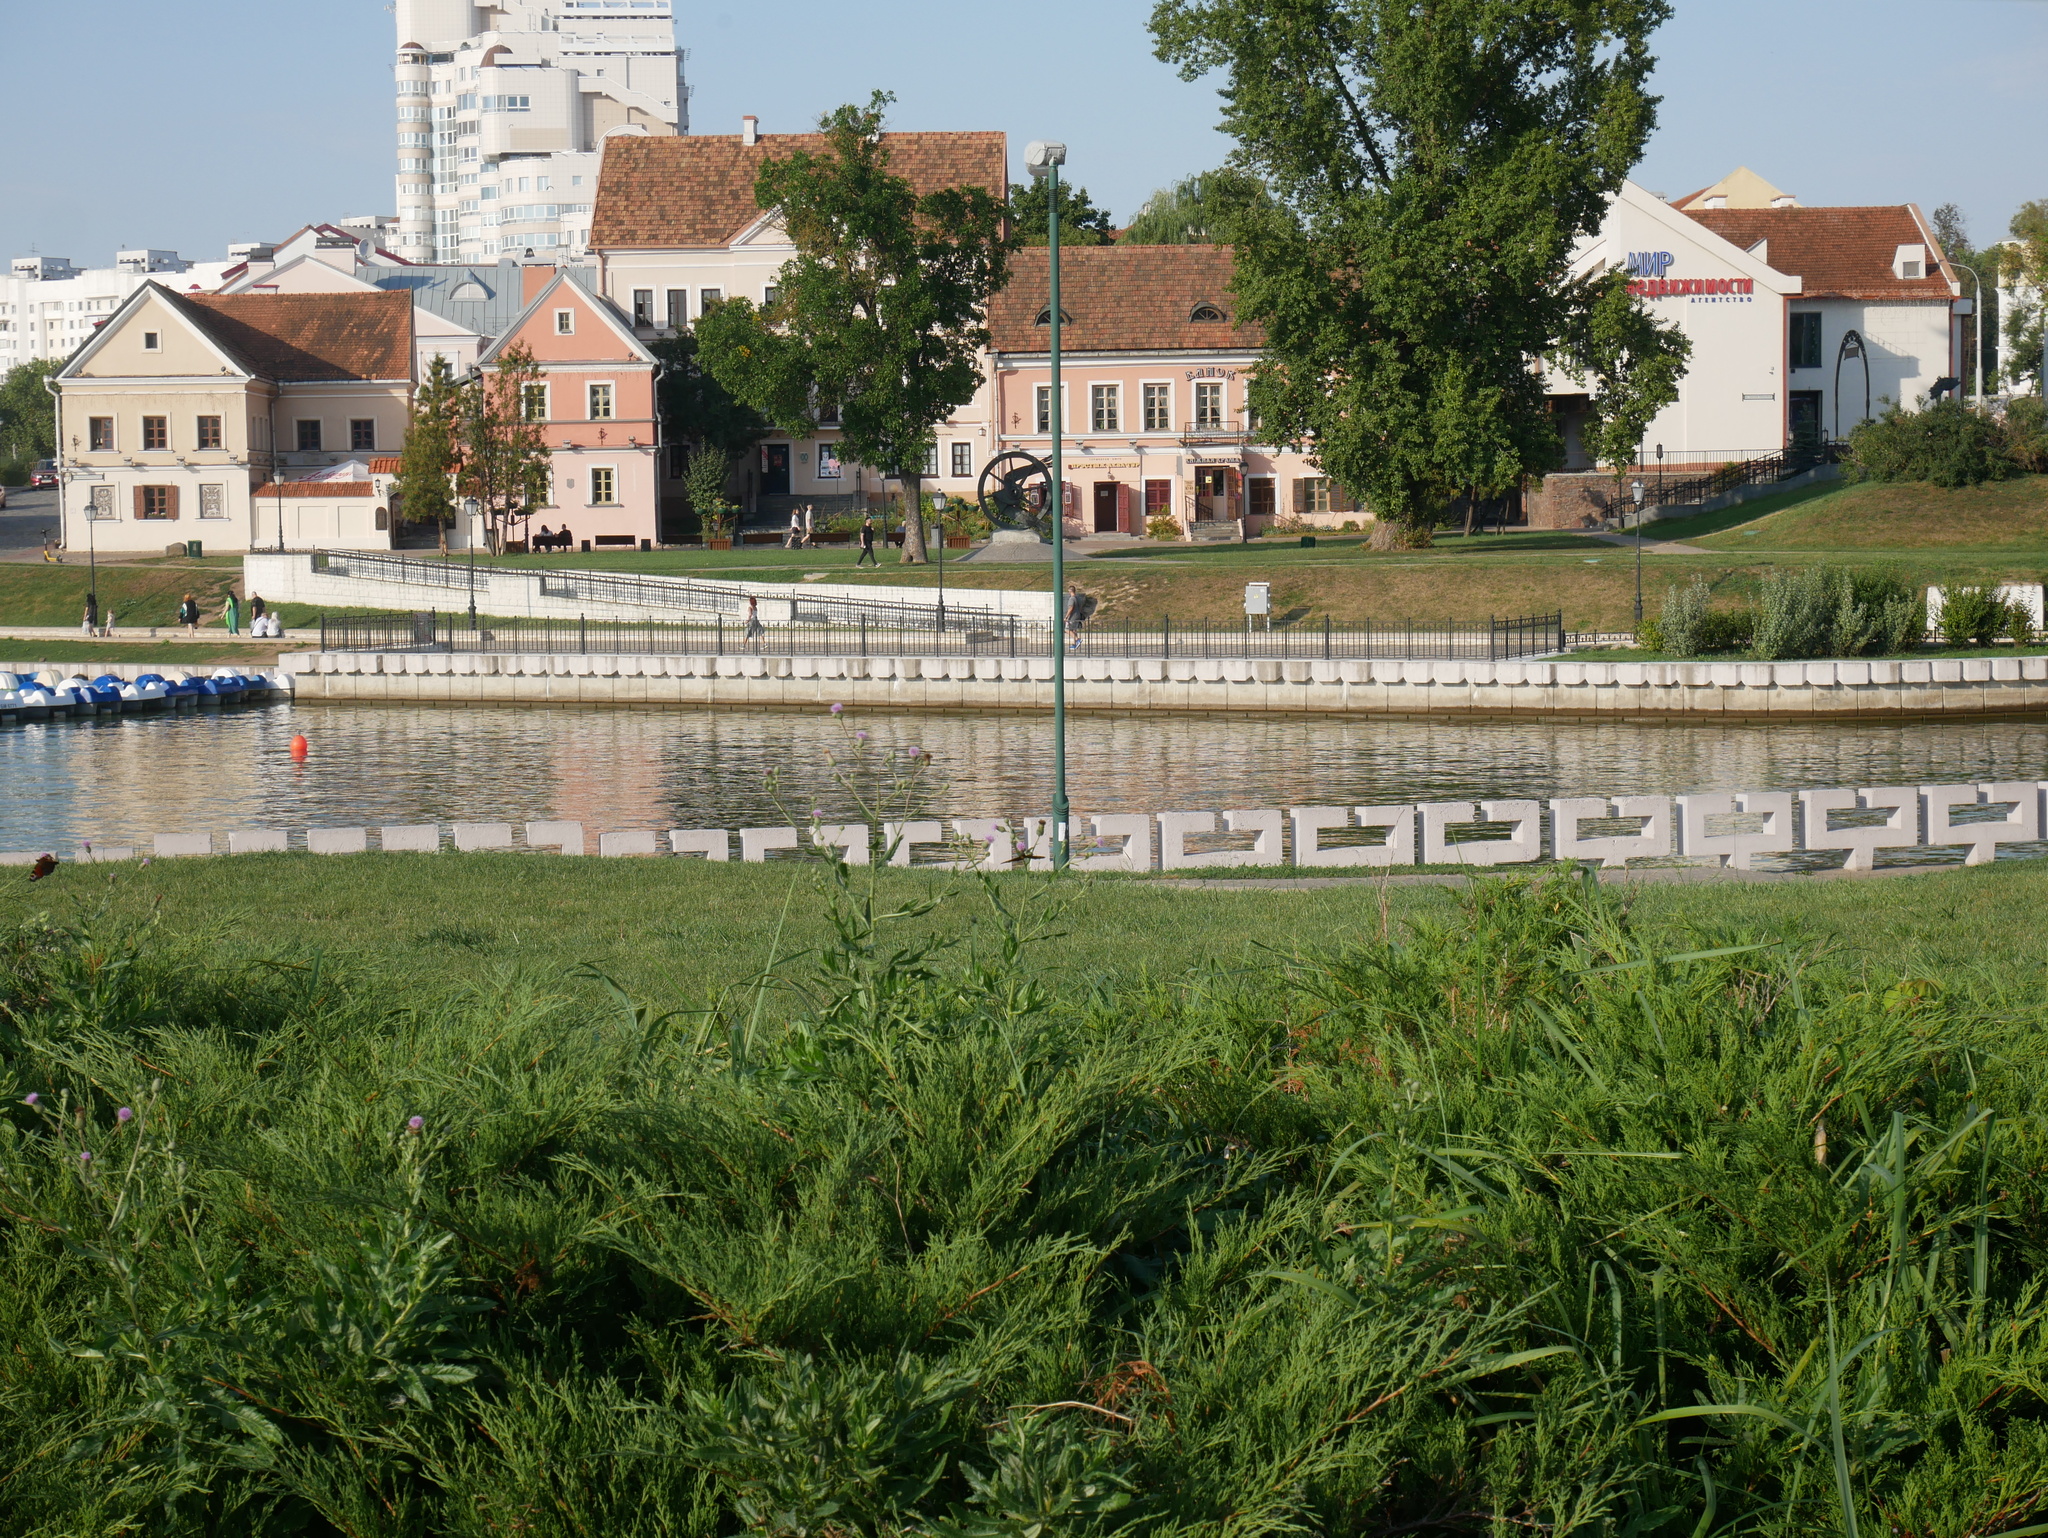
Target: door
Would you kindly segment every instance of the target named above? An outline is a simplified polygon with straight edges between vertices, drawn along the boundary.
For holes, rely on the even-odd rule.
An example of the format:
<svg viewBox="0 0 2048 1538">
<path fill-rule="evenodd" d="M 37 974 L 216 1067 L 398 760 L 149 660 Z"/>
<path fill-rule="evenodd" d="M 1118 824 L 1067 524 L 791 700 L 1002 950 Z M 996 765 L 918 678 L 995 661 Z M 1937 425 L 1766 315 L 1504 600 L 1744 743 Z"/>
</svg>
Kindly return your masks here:
<svg viewBox="0 0 2048 1538">
<path fill-rule="evenodd" d="M 1114 482 L 1095 482 L 1093 486 L 1093 531 L 1097 533 L 1118 533 L 1118 484 Z"/>
<path fill-rule="evenodd" d="M 1196 468 L 1196 516 L 1199 521 L 1229 520 L 1233 514 L 1228 504 L 1227 469 L 1220 466 L 1202 466 Z"/>
<path fill-rule="evenodd" d="M 762 473 L 761 492 L 765 495 L 787 495 L 791 489 L 791 446 L 787 443 L 762 444 Z"/>
<path fill-rule="evenodd" d="M 1790 441 L 1794 446 L 1817 445 L 1822 438 L 1822 390 L 1796 390 L 1789 393 L 1789 427 Z"/>
<path fill-rule="evenodd" d="M 1249 497 L 1248 512 L 1250 516 L 1271 518 L 1276 510 L 1274 477 L 1254 477 L 1248 481 Z"/>
</svg>

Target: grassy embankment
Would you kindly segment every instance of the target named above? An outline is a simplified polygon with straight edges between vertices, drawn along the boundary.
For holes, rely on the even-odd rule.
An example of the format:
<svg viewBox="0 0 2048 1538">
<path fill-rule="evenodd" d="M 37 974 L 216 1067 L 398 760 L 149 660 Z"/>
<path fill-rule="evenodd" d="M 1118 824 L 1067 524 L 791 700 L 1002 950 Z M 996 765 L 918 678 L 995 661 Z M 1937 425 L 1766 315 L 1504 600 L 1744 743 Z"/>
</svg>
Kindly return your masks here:
<svg viewBox="0 0 2048 1538">
<path fill-rule="evenodd" d="M 0 1474 L 10 1531 L 184 1538 L 523 1533 L 698 1538 L 746 1532 L 997 1538 L 1279 1533 L 1969 1534 L 2034 1532 L 2048 1508 L 2040 1265 L 2048 1257 L 2037 910 L 2042 878 L 2027 866 L 1857 886 L 1772 913 L 1773 892 L 1645 893 L 1632 909 L 1570 881 L 1473 895 L 1341 893 L 1188 894 L 1128 883 L 1084 889 L 1064 916 L 1037 912 L 1032 878 L 1001 883 L 1015 920 L 982 922 L 976 958 L 923 951 L 924 917 L 871 930 L 858 901 L 826 914 L 785 872 L 516 859 L 283 858 L 159 865 L 122 874 L 111 914 L 66 911 L 108 871 L 59 872 L 53 923 L 0 928 Z M 586 959 L 620 972 L 624 994 L 563 968 Z M 784 959 L 769 987 L 751 986 L 782 927 Z M 488 956 L 489 937 L 525 927 L 535 943 Z M 886 899 L 919 891 L 922 877 L 883 875 Z M 658 952 L 634 962 L 615 921 Z M 154 933 L 124 922 L 164 899 Z"/>
</svg>

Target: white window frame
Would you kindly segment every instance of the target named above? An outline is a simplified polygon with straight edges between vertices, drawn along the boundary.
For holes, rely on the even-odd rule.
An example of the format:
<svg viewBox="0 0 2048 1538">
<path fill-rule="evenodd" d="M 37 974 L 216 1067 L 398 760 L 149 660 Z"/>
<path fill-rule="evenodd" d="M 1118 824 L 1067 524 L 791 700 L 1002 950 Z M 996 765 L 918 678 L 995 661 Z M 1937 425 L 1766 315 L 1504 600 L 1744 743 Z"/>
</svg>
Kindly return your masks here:
<svg viewBox="0 0 2048 1538">
<path fill-rule="evenodd" d="M 1193 422 L 1197 428 L 1212 426 L 1219 429 L 1230 420 L 1227 382 L 1219 380 L 1208 380 L 1195 383 Z M 1212 390 L 1218 407 L 1213 425 L 1203 422 L 1203 404 L 1204 394 Z"/>
<path fill-rule="evenodd" d="M 1051 436 L 1050 428 L 1037 426 L 1041 416 L 1041 407 L 1049 403 L 1051 386 L 1048 382 L 1033 385 L 1033 411 L 1034 433 Z M 1070 392 L 1067 382 L 1063 380 L 1060 389 L 1060 411 L 1057 425 L 1060 435 L 1064 436 L 1068 433 L 1066 408 L 1070 399 Z"/>
<path fill-rule="evenodd" d="M 617 421 L 617 390 L 615 381 L 586 381 L 585 392 L 586 420 L 597 422 Z M 596 414 L 595 393 L 598 389 L 605 391 L 606 413 L 601 416 Z"/>
<path fill-rule="evenodd" d="M 1175 408 L 1174 382 L 1170 380 L 1141 380 L 1140 385 L 1140 422 L 1145 423 L 1146 392 L 1153 389 L 1163 390 L 1165 398 L 1165 421 L 1161 427 L 1152 427 L 1148 423 L 1142 427 L 1141 431 L 1170 433 L 1174 431 Z"/>
<path fill-rule="evenodd" d="M 1119 382 L 1100 382 L 1089 384 L 1089 431 L 1097 433 L 1118 433 L 1122 432 L 1121 387 Z M 1107 427 L 1101 424 L 1102 405 L 1106 402 L 1113 420 Z"/>
<path fill-rule="evenodd" d="M 144 331 L 143 336 L 142 349 L 146 352 L 161 352 L 161 333 L 154 331 Z"/>
<path fill-rule="evenodd" d="M 573 309 L 561 309 L 554 311 L 554 334 L 561 336 L 573 336 L 575 332 L 575 313 Z"/>
<path fill-rule="evenodd" d="M 588 505 L 592 507 L 610 507 L 622 505 L 619 500 L 618 466 L 613 465 L 589 466 L 587 478 Z M 602 502 L 597 499 L 597 483 L 600 476 L 609 478 L 610 497 Z"/>
<path fill-rule="evenodd" d="M 816 446 L 816 457 L 815 478 L 819 480 L 838 480 L 843 478 L 843 462 L 840 455 L 840 445 L 836 442 L 820 441 Z"/>
</svg>

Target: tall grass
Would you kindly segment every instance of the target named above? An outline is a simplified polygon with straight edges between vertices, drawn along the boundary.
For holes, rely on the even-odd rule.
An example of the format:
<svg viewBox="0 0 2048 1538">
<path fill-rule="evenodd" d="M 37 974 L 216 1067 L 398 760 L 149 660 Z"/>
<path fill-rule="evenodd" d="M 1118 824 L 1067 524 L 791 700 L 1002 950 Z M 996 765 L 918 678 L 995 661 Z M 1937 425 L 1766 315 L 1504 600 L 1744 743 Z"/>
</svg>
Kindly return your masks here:
<svg viewBox="0 0 2048 1538">
<path fill-rule="evenodd" d="M 1455 915 L 1257 969 L 1059 989 L 1022 980 L 1019 955 L 1059 941 L 1060 916 L 991 885 L 977 937 L 951 949 L 917 939 L 834 870 L 831 943 L 691 1009 L 665 1010 L 616 992 L 596 1008 L 530 982 L 395 996 L 376 972 L 305 960 L 220 970 L 167 937 L 93 915 L 17 927 L 0 962 L 0 1500 L 8 1533 L 217 1535 L 1204 1534 L 1985 1534 L 2039 1531 L 2048 1494 L 2039 995 L 1963 997 L 1928 979 L 1860 975 L 1794 935 L 1647 933 L 1618 901 L 1574 880 L 1478 888 Z"/>
</svg>

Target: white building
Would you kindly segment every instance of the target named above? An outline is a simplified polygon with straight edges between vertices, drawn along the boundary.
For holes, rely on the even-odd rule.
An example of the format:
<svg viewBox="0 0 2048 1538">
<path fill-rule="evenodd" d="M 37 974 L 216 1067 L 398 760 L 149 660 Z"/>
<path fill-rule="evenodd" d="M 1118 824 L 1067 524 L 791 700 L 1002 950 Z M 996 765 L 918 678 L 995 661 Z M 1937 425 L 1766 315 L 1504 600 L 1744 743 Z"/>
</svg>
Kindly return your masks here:
<svg viewBox="0 0 2048 1538">
<path fill-rule="evenodd" d="M 146 282 L 205 292 L 216 288 L 236 261 L 190 262 L 169 250 L 150 249 L 118 252 L 114 267 L 79 270 L 66 258 L 40 256 L 16 257 L 0 283 L 0 371 L 37 359 L 69 357 Z"/>
<path fill-rule="evenodd" d="M 672 136 L 687 131 L 687 97 L 670 0 L 397 0 L 397 252 L 411 262 L 446 263 L 490 260 L 499 254 L 576 255 L 586 251 L 602 147 L 614 135 Z"/>
</svg>

